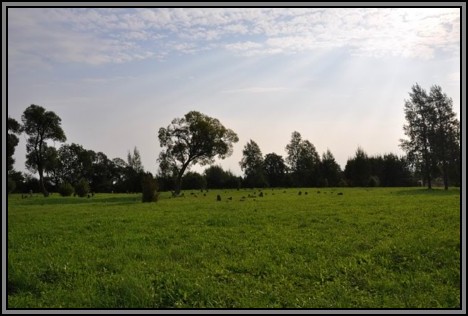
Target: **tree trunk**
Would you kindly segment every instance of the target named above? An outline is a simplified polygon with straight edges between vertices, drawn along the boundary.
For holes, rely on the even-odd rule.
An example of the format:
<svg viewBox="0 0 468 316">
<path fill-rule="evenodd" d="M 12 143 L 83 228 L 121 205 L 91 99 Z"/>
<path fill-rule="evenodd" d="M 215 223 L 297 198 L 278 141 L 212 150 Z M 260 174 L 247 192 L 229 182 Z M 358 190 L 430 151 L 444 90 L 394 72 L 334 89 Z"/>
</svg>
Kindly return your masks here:
<svg viewBox="0 0 468 316">
<path fill-rule="evenodd" d="M 43 176 L 43 169 L 44 168 L 40 167 L 38 169 L 39 176 L 40 188 L 45 198 L 46 197 L 49 195 L 49 194 L 45 187 Z"/>
<path fill-rule="evenodd" d="M 176 196 L 180 194 L 181 188 L 182 177 L 184 173 L 190 162 L 190 161 L 183 165 L 177 176 L 175 186 L 175 194 Z"/>
<path fill-rule="evenodd" d="M 176 179 L 175 186 L 175 194 L 176 196 L 180 194 L 181 188 L 182 175 L 183 174 L 179 173 Z"/>
<path fill-rule="evenodd" d="M 427 181 L 428 189 L 432 189 L 431 174 L 430 160 L 428 158 L 426 154 L 425 163 L 425 175 L 427 179 Z"/>
<path fill-rule="evenodd" d="M 448 190 L 448 167 L 446 161 L 444 161 L 443 164 L 443 173 L 444 189 L 447 190 Z"/>
</svg>

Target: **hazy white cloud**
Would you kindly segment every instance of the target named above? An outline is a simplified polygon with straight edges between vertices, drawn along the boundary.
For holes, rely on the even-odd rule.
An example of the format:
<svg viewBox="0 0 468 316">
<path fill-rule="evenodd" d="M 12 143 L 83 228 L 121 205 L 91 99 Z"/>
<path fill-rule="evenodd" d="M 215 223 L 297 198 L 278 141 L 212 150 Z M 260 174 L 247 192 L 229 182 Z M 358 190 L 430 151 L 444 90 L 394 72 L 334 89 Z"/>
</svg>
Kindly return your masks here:
<svg viewBox="0 0 468 316">
<path fill-rule="evenodd" d="M 68 141 L 81 144 L 86 148 L 104 152 L 110 157 L 125 157 L 126 151 L 136 146 L 141 150 L 143 163 L 148 170 L 155 172 L 159 146 L 156 135 L 158 127 L 165 126 L 174 118 L 194 109 L 218 118 L 239 134 L 240 140 L 230 158 L 220 161 L 224 167 L 242 175 L 239 165 L 243 145 L 251 138 L 260 144 L 263 153 L 274 152 L 283 156 L 292 131 L 297 130 L 323 153 L 329 147 L 343 168 L 359 144 L 369 153 L 399 152 L 398 139 L 403 137 L 403 105 L 412 84 L 417 82 L 427 89 L 438 83 L 453 100 L 455 109 L 460 106 L 460 13 L 458 9 L 434 9 L 272 8 L 137 8 L 75 8 L 35 9 L 9 8 L 8 13 L 8 114 L 18 119 L 27 104 L 39 104 L 55 112 L 62 118 Z M 17 170 L 24 169 L 25 146 L 23 137 L 15 155 Z M 124 64 L 136 60 L 143 61 L 130 65 Z M 382 61 L 379 57 L 394 57 Z M 164 60 L 156 64 L 150 60 Z"/>
<path fill-rule="evenodd" d="M 244 51 L 254 49 L 258 49 L 263 47 L 263 45 L 259 43 L 250 41 L 246 41 L 244 42 L 239 42 L 227 44 L 225 46 L 226 49 L 236 51 Z"/>
<path fill-rule="evenodd" d="M 32 9 L 9 9 L 9 56 L 12 60 L 29 58 L 38 62 L 72 62 L 92 64 L 118 63 L 164 55 L 177 52 L 190 54 L 201 50 L 223 47 L 226 51 L 244 55 L 291 53 L 345 47 L 354 55 L 375 56 L 398 56 L 406 58 L 433 58 L 437 50 L 449 53 L 459 48 L 460 28 L 460 14 L 458 9 L 430 8 L 331 8 L 327 9 L 309 8 L 153 8 L 132 9 L 122 8 L 100 8 L 82 9 L 78 8 Z"/>
<path fill-rule="evenodd" d="M 95 84 L 101 84 L 114 83 L 118 81 L 125 81 L 135 79 L 134 77 L 130 76 L 116 76 L 112 77 L 111 76 L 107 77 L 87 77 L 80 80 L 84 83 Z"/>
<path fill-rule="evenodd" d="M 281 92 L 290 91 L 291 89 L 287 87 L 266 87 L 257 86 L 253 87 L 250 87 L 234 89 L 230 89 L 221 91 L 221 93 L 264 93 Z"/>
</svg>

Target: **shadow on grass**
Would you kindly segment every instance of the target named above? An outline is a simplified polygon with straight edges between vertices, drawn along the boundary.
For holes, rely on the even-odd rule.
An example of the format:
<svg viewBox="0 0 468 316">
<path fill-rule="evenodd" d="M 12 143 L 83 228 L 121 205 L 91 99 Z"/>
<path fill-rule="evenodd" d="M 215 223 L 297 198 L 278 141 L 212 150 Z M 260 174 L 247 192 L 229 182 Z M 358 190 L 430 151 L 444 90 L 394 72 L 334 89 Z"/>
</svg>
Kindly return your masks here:
<svg viewBox="0 0 468 316">
<path fill-rule="evenodd" d="M 458 188 L 449 188 L 449 190 L 444 190 L 444 188 L 435 188 L 431 189 L 423 188 L 410 188 L 406 189 L 397 191 L 394 192 L 395 195 L 418 195 L 439 196 L 456 195 L 460 195 L 460 189 Z"/>
</svg>

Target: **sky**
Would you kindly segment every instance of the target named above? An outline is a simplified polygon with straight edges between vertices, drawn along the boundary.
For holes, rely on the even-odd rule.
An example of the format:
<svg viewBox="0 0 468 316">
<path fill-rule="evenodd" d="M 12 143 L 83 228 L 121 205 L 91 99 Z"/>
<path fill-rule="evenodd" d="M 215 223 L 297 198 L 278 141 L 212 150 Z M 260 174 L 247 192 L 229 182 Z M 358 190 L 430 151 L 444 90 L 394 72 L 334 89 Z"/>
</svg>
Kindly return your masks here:
<svg viewBox="0 0 468 316">
<path fill-rule="evenodd" d="M 249 140 L 255 140 L 264 155 L 272 152 L 286 157 L 285 147 L 290 142 L 292 131 L 297 131 L 314 145 L 321 156 L 328 148 L 342 168 L 360 145 L 368 155 L 391 153 L 404 155 L 399 145 L 405 123 L 403 107 L 412 86 L 417 83 L 428 91 L 432 85 L 439 85 L 452 100 L 454 109 L 460 119 L 460 8 L 9 8 L 7 12 L 8 115 L 19 121 L 24 110 L 33 103 L 54 112 L 61 118 L 68 144 L 77 143 L 88 149 L 104 153 L 111 159 L 118 157 L 126 159 L 127 153 L 138 147 L 145 170 L 154 173 L 158 170 L 157 158 L 161 150 L 157 136 L 160 127 L 167 127 L 173 119 L 195 110 L 215 118 L 238 134 L 239 142 L 235 144 L 233 155 L 216 163 L 238 175 L 243 175 L 239 165 L 243 148 Z M 15 153 L 15 170 L 24 171 L 26 135 L 22 134 Z M 192 170 L 202 172 L 206 167 L 195 166 Z"/>
</svg>

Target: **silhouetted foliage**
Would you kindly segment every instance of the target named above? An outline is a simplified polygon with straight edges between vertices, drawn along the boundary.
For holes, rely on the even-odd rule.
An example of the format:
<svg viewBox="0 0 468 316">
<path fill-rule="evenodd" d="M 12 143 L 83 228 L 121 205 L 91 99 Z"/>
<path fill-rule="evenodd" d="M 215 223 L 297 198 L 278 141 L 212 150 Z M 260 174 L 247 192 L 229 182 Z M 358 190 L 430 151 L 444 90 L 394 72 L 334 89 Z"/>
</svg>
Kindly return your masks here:
<svg viewBox="0 0 468 316">
<path fill-rule="evenodd" d="M 225 188 L 228 177 L 227 173 L 225 172 L 221 166 L 216 165 L 214 166 L 210 166 L 209 168 L 205 169 L 204 173 L 207 184 L 207 188 L 212 189 L 216 189 Z"/>
<path fill-rule="evenodd" d="M 344 172 L 346 178 L 349 185 L 353 186 L 357 186 L 364 187 L 368 185 L 368 180 L 371 175 L 371 167 L 369 163 L 369 160 L 367 155 L 361 147 L 358 148 L 355 154 L 355 157 L 348 159 Z"/>
<path fill-rule="evenodd" d="M 442 175 L 445 189 L 448 189 L 449 181 L 450 176 L 455 174 L 455 178 L 459 178 L 460 150 L 460 131 L 459 122 L 456 118 L 452 108 L 452 101 L 442 90 L 440 86 L 432 86 L 429 96 L 418 84 L 413 85 L 410 94 L 410 100 L 405 100 L 405 105 L 404 110 L 407 123 L 403 126 L 404 132 L 408 139 L 401 140 L 401 146 L 407 153 L 408 160 L 416 171 L 416 174 L 421 175 L 428 188 L 432 188 L 432 180 L 440 174 Z"/>
<path fill-rule="evenodd" d="M 141 183 L 142 191 L 142 202 L 157 202 L 159 197 L 158 188 L 157 182 L 150 173 L 147 173 L 142 176 L 142 185 Z"/>
<path fill-rule="evenodd" d="M 96 155 L 94 151 L 85 149 L 80 145 L 74 143 L 70 144 L 65 144 L 61 146 L 57 152 L 57 164 L 52 164 L 46 169 L 61 181 L 59 182 L 68 182 L 75 186 L 81 179 L 85 179 L 89 182 L 91 182 L 93 175 L 93 164 Z M 48 160 L 53 162 L 53 159 Z"/>
<path fill-rule="evenodd" d="M 175 184 L 175 190 L 176 194 L 180 193 L 182 176 L 187 169 L 192 165 L 198 164 L 205 165 L 213 163 L 216 156 L 219 158 L 224 159 L 232 154 L 233 143 L 238 142 L 238 135 L 231 130 L 224 127 L 219 120 L 196 111 L 192 111 L 179 118 L 174 119 L 168 127 L 159 129 L 158 137 L 160 142 L 160 146 L 166 148 L 160 154 L 159 158 L 160 168 L 163 173 L 170 174 L 176 179 Z"/>
<path fill-rule="evenodd" d="M 114 165 L 112 161 L 102 152 L 98 152 L 95 156 L 95 159 L 93 163 L 93 170 L 91 180 L 91 188 L 93 192 L 102 192 L 109 193 L 114 190 L 113 185 L 114 181 L 116 181 L 119 175 L 116 174 L 116 170 Z"/>
<path fill-rule="evenodd" d="M 15 192 L 23 192 L 25 179 L 22 172 L 16 171 L 10 171 L 10 173 L 8 175 L 8 181 L 10 181 L 14 182 L 14 189 L 10 190 L 10 187 L 8 187 L 8 192 L 12 193 Z"/>
<path fill-rule="evenodd" d="M 307 140 L 302 140 L 301 134 L 296 131 L 292 133 L 292 134 L 290 143 L 286 147 L 288 155 L 286 159 L 292 173 L 293 183 L 297 186 L 303 187 L 310 186 L 318 186 L 319 180 L 320 158 L 313 144 Z"/>
<path fill-rule="evenodd" d="M 196 190 L 205 189 L 207 185 L 207 181 L 206 180 L 203 176 L 198 173 L 194 172 L 188 172 L 183 176 L 182 181 L 182 189 L 187 190 Z"/>
<path fill-rule="evenodd" d="M 414 185 L 413 178 L 407 162 L 404 158 L 400 158 L 393 154 L 387 154 L 382 157 L 378 155 L 369 157 L 363 150 L 362 148 L 358 148 L 355 157 L 349 159 L 345 168 L 345 174 L 348 184 L 352 186 L 407 186 Z"/>
<path fill-rule="evenodd" d="M 15 160 L 13 157 L 15 149 L 19 142 L 19 138 L 14 134 L 19 134 L 22 132 L 22 128 L 20 124 L 14 119 L 8 116 L 8 124 L 7 147 L 7 165 L 8 181 L 7 185 L 9 194 L 15 191 L 17 185 L 15 180 L 10 176 L 15 172 L 13 167 Z"/>
<path fill-rule="evenodd" d="M 61 120 L 54 112 L 46 111 L 43 107 L 33 104 L 25 110 L 22 116 L 23 127 L 25 132 L 29 137 L 27 140 L 27 159 L 29 162 L 29 167 L 38 171 L 40 184 L 42 193 L 47 197 L 48 193 L 44 185 L 44 171 L 46 143 L 47 140 L 59 141 L 62 142 L 67 140 L 64 132 L 61 127 Z"/>
<path fill-rule="evenodd" d="M 287 167 L 282 157 L 283 156 L 278 155 L 274 153 L 270 153 L 265 156 L 263 163 L 264 173 L 266 177 L 268 183 L 270 187 L 280 187 L 285 186 L 285 176 L 287 171 Z"/>
<path fill-rule="evenodd" d="M 414 185 L 413 177 L 410 170 L 409 165 L 405 159 L 397 156 L 393 154 L 385 154 L 382 159 L 382 172 L 379 176 L 380 181 L 380 185 L 386 187 L 407 186 Z"/>
<path fill-rule="evenodd" d="M 58 193 L 62 196 L 67 197 L 65 196 L 70 196 L 74 193 L 75 189 L 74 188 L 71 184 L 67 182 L 64 182 L 60 184 L 58 188 Z"/>
<path fill-rule="evenodd" d="M 25 193 L 34 192 L 32 193 L 41 192 L 41 185 L 39 179 L 36 178 L 30 174 L 26 174 L 24 178 L 24 184 L 21 192 Z"/>
<path fill-rule="evenodd" d="M 13 170 L 13 166 L 15 161 L 13 157 L 15 151 L 15 147 L 18 145 L 19 139 L 16 135 L 20 134 L 22 132 L 22 128 L 20 124 L 14 119 L 10 117 L 8 117 L 8 121 L 7 150 L 7 167 L 8 173 L 12 172 Z"/>
<path fill-rule="evenodd" d="M 427 92 L 417 84 L 412 86 L 410 94 L 410 100 L 405 100 L 405 104 L 404 108 L 407 125 L 403 126 L 405 135 L 410 138 L 407 140 L 401 140 L 401 146 L 407 153 L 407 157 L 412 164 L 421 174 L 429 189 L 432 187 L 432 180 L 434 172 L 433 149 L 430 143 L 430 137 L 432 126 L 432 119 L 434 116 L 434 108 L 429 104 Z"/>
<path fill-rule="evenodd" d="M 264 173 L 263 158 L 261 151 L 257 143 L 252 140 L 250 140 L 245 146 L 243 150 L 243 157 L 240 162 L 241 170 L 243 170 L 245 174 L 244 181 L 243 180 L 244 187 L 258 187 L 262 188 L 268 186 Z"/>
<path fill-rule="evenodd" d="M 133 152 L 133 156 L 130 151 L 128 151 L 127 158 L 127 166 L 129 167 L 137 173 L 144 172 L 144 169 L 142 165 L 140 153 L 136 146 L 135 145 Z"/>
<path fill-rule="evenodd" d="M 75 190 L 75 193 L 80 197 L 85 197 L 90 191 L 90 189 L 89 184 L 87 180 L 83 178 L 74 186 Z"/>
<path fill-rule="evenodd" d="M 12 178 L 8 177 L 7 188 L 8 186 L 8 194 L 9 194 L 13 193 L 16 188 L 16 183 Z"/>
<path fill-rule="evenodd" d="M 327 186 L 334 187 L 338 186 L 341 179 L 342 175 L 341 169 L 330 150 L 326 149 L 328 150 L 322 155 L 322 159 L 320 163 L 320 176 L 321 180 L 320 182 L 320 186 L 329 187 Z"/>
<path fill-rule="evenodd" d="M 132 156 L 129 150 L 127 157 L 127 164 L 123 171 L 123 180 L 126 192 L 130 192 L 134 193 L 138 192 L 142 192 L 142 179 L 145 173 L 141 161 L 140 154 L 137 148 L 135 146 L 133 155 Z"/>
<path fill-rule="evenodd" d="M 428 102 L 434 107 L 434 116 L 432 120 L 433 129 L 430 135 L 430 140 L 437 167 L 442 175 L 445 190 L 447 190 L 449 185 L 450 180 L 455 183 L 459 182 L 460 174 L 459 170 L 460 162 L 460 125 L 453 110 L 452 99 L 445 94 L 440 86 L 434 85 L 431 88 Z M 450 179 L 453 172 L 455 170 L 455 179 Z"/>
<path fill-rule="evenodd" d="M 229 171 L 224 171 L 221 166 L 215 165 L 216 166 L 211 166 L 204 171 L 204 175 L 206 182 L 207 188 L 211 189 L 230 188 L 235 189 L 240 188 L 241 184 L 241 178 L 236 176 Z"/>
</svg>

